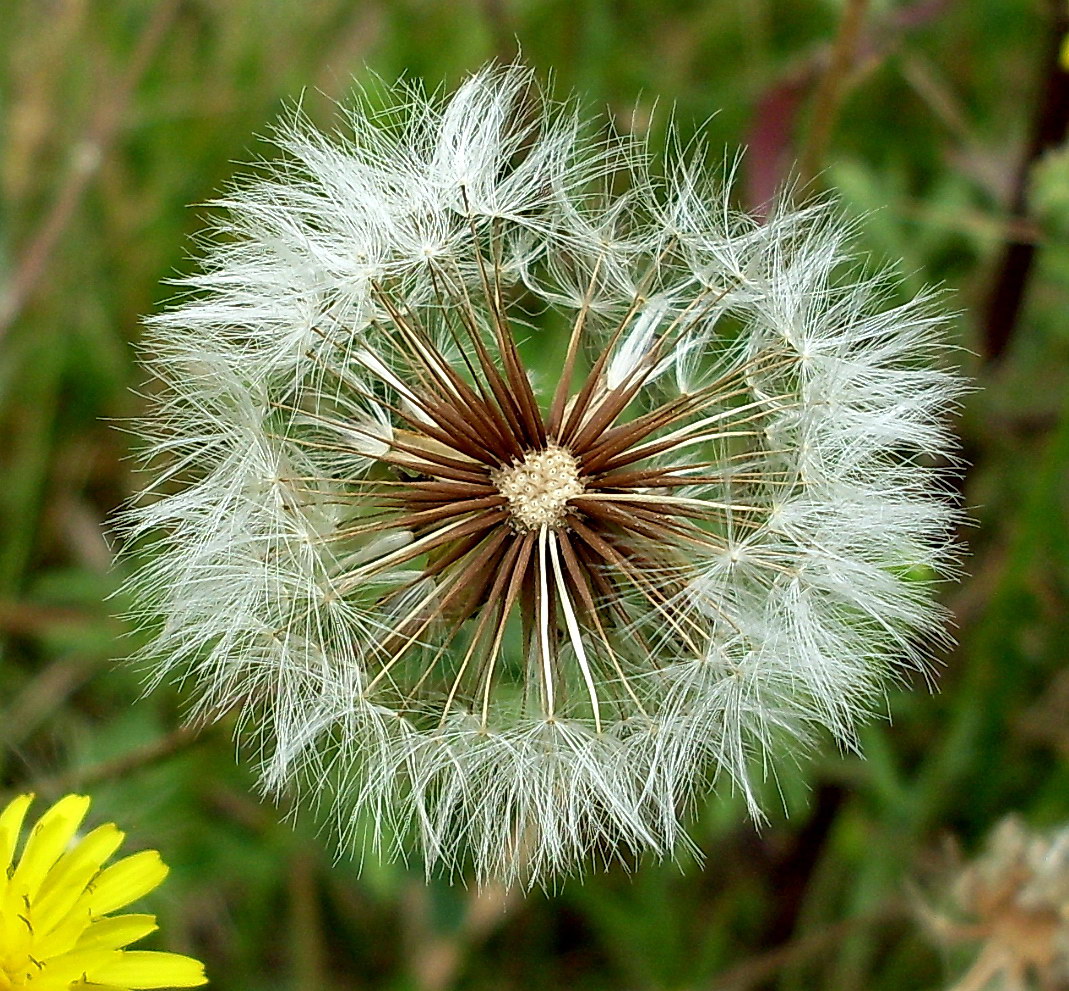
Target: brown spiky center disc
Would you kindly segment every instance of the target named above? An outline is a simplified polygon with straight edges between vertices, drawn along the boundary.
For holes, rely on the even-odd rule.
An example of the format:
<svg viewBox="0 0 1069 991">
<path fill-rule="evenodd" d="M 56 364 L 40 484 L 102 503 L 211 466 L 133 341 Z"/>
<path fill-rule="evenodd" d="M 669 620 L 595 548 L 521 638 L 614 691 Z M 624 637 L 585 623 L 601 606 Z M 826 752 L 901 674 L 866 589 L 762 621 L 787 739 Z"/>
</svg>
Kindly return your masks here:
<svg viewBox="0 0 1069 991">
<path fill-rule="evenodd" d="M 363 694 L 430 728 L 475 716 L 481 730 L 506 724 L 516 712 L 586 720 L 598 734 L 609 716 L 650 718 L 644 703 L 651 657 L 705 657 L 716 624 L 732 625 L 722 606 L 692 586 L 693 558 L 724 553 L 723 533 L 756 526 L 762 503 L 741 498 L 740 485 L 786 484 L 750 461 L 764 416 L 791 397 L 752 401 L 748 377 L 780 359 L 775 355 L 710 372 L 687 393 L 646 391 L 681 338 L 701 321 L 720 296 L 706 291 L 647 335 L 642 296 L 610 326 L 600 326 L 586 307 L 575 317 L 557 384 L 544 408 L 521 358 L 495 267 L 486 273 L 479 303 L 446 272 L 432 271 L 438 302 L 423 315 L 398 309 L 389 290 L 374 287 L 386 319 L 375 326 L 392 366 L 364 348 L 350 352 L 353 362 L 401 398 L 396 403 L 348 377 L 340 382 L 380 410 L 376 421 L 339 423 L 347 435 L 360 430 L 386 449 L 373 455 L 379 466 L 365 478 L 352 479 L 353 518 L 328 538 L 339 543 L 380 540 L 373 552 L 360 548 L 335 585 L 377 611 Z M 574 382 L 590 334 L 606 334 L 585 376 Z M 386 440 L 377 424 L 387 413 L 393 421 Z"/>
</svg>

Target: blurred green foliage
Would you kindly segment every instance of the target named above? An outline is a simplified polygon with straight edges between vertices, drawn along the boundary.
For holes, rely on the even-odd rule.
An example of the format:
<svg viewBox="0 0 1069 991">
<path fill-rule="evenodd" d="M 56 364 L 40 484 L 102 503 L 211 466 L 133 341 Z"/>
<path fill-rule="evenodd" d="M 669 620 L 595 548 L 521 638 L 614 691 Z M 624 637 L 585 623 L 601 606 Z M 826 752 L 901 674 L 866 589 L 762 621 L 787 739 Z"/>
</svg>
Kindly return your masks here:
<svg viewBox="0 0 1069 991">
<path fill-rule="evenodd" d="M 757 206 L 807 146 L 816 85 L 826 71 L 844 5 L 836 0 L 157 0 L 0 0 L 0 746 L 0 790 L 90 788 L 97 821 L 116 819 L 138 844 L 163 850 L 175 873 L 151 906 L 163 917 L 159 945 L 202 956 L 219 991 L 381 989 L 824 989 L 844 991 L 948 987 L 963 963 L 930 948 L 910 911 L 911 885 L 923 884 L 947 835 L 971 849 L 1010 810 L 1041 826 L 1069 821 L 1069 397 L 1069 151 L 1027 152 L 1060 28 L 1043 2 L 869 2 L 816 185 L 837 188 L 873 260 L 901 260 L 907 290 L 938 283 L 954 291 L 961 364 L 979 383 L 959 422 L 970 467 L 961 482 L 972 517 L 967 578 L 945 592 L 961 645 L 942 661 L 934 694 L 921 680 L 887 697 L 888 719 L 865 729 L 865 759 L 828 750 L 771 783 L 773 821 L 758 830 L 724 787 L 696 816 L 705 866 L 641 864 L 526 897 L 425 882 L 416 865 L 337 862 L 313 815 L 280 822 L 287 810 L 259 803 L 224 724 L 196 739 L 173 738 L 186 696 L 180 685 L 141 700 L 141 675 L 120 663 L 131 647 L 107 536 L 108 518 L 137 486 L 122 420 L 139 412 L 138 317 L 163 305 L 166 278 L 189 269 L 198 210 L 240 165 L 272 151 L 256 136 L 293 100 L 324 124 L 351 82 L 406 75 L 449 86 L 490 57 L 522 58 L 627 126 L 652 125 L 655 141 L 670 113 L 686 136 L 704 126 L 711 156 L 749 144 L 736 197 Z M 1005 277 L 1004 246 L 1012 242 L 1033 246 L 1023 304 L 999 361 L 985 360 L 987 300 Z"/>
</svg>

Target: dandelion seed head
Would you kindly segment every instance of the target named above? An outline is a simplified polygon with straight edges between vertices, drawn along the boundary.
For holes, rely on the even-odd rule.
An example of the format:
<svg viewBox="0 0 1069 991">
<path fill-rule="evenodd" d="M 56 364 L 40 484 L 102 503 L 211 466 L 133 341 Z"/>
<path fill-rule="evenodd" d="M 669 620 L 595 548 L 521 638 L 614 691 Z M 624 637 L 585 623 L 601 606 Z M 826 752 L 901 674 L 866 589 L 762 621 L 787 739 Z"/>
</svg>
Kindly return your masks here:
<svg viewBox="0 0 1069 991">
<path fill-rule="evenodd" d="M 936 462 L 952 445 L 944 422 L 962 383 L 935 363 L 944 349 L 941 314 L 931 297 L 890 304 L 891 279 L 852 275 L 848 231 L 830 203 L 779 207 L 761 223 L 732 209 L 724 182 L 699 160 L 683 160 L 658 180 L 638 139 L 603 135 L 571 106 L 552 103 L 522 66 L 476 72 L 449 98 L 406 88 L 396 111 L 384 116 L 357 102 L 344 112 L 351 134 L 328 138 L 299 118 L 281 125 L 277 140 L 289 158 L 235 187 L 187 298 L 152 319 L 146 349 L 164 395 L 148 422 L 156 495 L 128 513 L 129 536 L 156 542 L 133 584 L 141 618 L 159 628 L 145 655 L 156 677 L 192 678 L 201 715 L 235 709 L 260 748 L 264 789 L 300 788 L 337 816 L 343 839 L 421 855 L 427 867 L 535 884 L 582 866 L 685 848 L 684 816 L 711 778 L 729 779 L 760 817 L 761 778 L 774 771 L 776 754 L 830 733 L 848 747 L 890 673 L 920 667 L 944 620 L 926 585 L 907 576 L 951 571 L 953 510 L 942 495 Z M 565 324 L 564 341 L 549 340 L 553 319 Z"/>
</svg>

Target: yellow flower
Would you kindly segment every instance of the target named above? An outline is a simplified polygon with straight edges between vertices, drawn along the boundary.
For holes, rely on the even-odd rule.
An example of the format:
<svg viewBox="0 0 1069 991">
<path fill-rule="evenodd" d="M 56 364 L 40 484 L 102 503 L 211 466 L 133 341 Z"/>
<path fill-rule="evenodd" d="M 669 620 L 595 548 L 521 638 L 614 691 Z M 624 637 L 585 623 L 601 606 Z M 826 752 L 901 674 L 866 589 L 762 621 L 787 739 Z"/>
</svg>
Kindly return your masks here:
<svg viewBox="0 0 1069 991">
<path fill-rule="evenodd" d="M 15 852 L 32 795 L 20 795 L 0 811 L 0 991 L 69 991 L 74 988 L 101 991 L 195 987 L 207 983 L 202 963 L 189 957 L 165 952 L 126 950 L 127 946 L 157 929 L 155 916 L 144 914 L 111 915 L 160 885 L 169 871 L 156 850 L 142 851 L 104 867 L 125 836 L 112 822 L 76 837 L 90 805 L 88 796 L 68 795 L 49 808 L 32 827 L 16 863 Z"/>
</svg>

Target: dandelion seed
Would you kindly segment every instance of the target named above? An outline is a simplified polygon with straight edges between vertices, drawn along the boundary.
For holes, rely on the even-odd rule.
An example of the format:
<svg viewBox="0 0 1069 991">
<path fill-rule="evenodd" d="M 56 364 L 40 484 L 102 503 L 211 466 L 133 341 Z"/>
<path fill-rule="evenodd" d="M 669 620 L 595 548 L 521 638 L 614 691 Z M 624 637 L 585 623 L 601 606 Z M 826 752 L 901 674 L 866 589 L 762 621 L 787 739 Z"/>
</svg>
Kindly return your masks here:
<svg viewBox="0 0 1069 991">
<path fill-rule="evenodd" d="M 135 583 L 146 618 L 163 617 L 150 653 L 159 679 L 179 670 L 197 679 L 203 712 L 239 708 L 262 747 L 265 788 L 302 784 L 338 812 L 344 835 L 421 852 L 429 869 L 473 866 L 475 875 L 536 883 L 584 864 L 647 851 L 666 856 L 687 842 L 681 818 L 710 777 L 728 775 L 759 815 L 756 781 L 775 751 L 807 741 L 819 726 L 853 747 L 855 725 L 896 665 L 923 665 L 919 635 L 938 638 L 942 618 L 924 583 L 904 576 L 946 570 L 953 516 L 927 459 L 951 446 L 942 417 L 961 389 L 955 377 L 928 364 L 941 345 L 941 318 L 927 298 L 888 307 L 882 278 L 843 281 L 849 237 L 828 204 L 780 210 L 762 223 L 731 211 L 726 192 L 694 162 L 654 179 L 639 140 L 596 137 L 572 107 L 551 104 L 523 68 L 483 69 L 442 101 L 408 88 L 390 124 L 358 105 L 345 118 L 353 135 L 327 140 L 298 117 L 277 132 L 289 161 L 236 189 L 187 300 L 150 321 L 149 359 L 168 390 L 152 425 L 161 497 L 131 512 L 131 536 L 154 535 L 159 545 Z M 562 356 L 547 377 L 558 339 L 547 327 L 563 318 Z M 609 192 L 624 173 L 631 185 L 622 197 Z"/>
<path fill-rule="evenodd" d="M 129 945 L 157 930 L 155 916 L 142 914 L 113 914 L 158 887 L 169 872 L 156 851 L 142 851 L 104 867 L 125 838 L 112 822 L 77 837 L 91 801 L 85 796 L 68 795 L 49 808 L 33 826 L 16 859 L 16 851 L 32 795 L 16 796 L 0 813 L 0 990 L 65 991 L 76 988 L 149 989 L 198 987 L 208 983 L 201 962 L 175 953 L 127 949 Z"/>
</svg>

